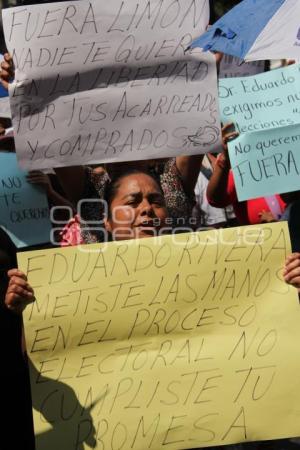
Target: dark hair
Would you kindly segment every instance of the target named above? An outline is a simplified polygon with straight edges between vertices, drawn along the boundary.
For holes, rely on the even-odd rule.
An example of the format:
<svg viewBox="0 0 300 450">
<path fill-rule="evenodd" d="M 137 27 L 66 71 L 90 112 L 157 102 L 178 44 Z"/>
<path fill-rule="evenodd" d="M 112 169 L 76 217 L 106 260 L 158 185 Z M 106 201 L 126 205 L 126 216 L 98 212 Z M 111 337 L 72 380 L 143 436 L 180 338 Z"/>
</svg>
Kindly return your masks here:
<svg viewBox="0 0 300 450">
<path fill-rule="evenodd" d="M 104 199 L 107 203 L 108 215 L 110 218 L 111 214 L 111 204 L 117 193 L 120 186 L 122 180 L 127 177 L 133 175 L 137 174 L 141 174 L 146 175 L 153 179 L 163 194 L 163 191 L 160 184 L 159 179 L 150 172 L 146 170 L 140 169 L 136 169 L 132 168 L 124 171 L 124 172 L 111 179 L 110 183 L 107 183 L 104 191 Z"/>
</svg>

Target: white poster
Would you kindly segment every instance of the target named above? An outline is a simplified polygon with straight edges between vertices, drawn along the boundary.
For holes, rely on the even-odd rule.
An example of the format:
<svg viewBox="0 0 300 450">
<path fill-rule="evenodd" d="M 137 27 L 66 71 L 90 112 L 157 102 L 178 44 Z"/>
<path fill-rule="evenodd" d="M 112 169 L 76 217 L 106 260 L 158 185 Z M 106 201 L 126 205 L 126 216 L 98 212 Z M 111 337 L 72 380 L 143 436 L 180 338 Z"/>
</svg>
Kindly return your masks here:
<svg viewBox="0 0 300 450">
<path fill-rule="evenodd" d="M 215 150 L 220 144 L 220 133 L 215 62 L 211 55 L 202 55 L 198 49 L 186 52 L 192 40 L 203 32 L 208 22 L 209 11 L 208 0 L 136 0 L 104 2 L 80 1 L 4 9 L 3 20 L 7 47 L 13 56 L 16 69 L 16 79 L 10 88 L 10 96 L 17 151 L 21 166 L 31 169 L 94 163 L 158 158 L 183 154 L 197 154 Z"/>
</svg>

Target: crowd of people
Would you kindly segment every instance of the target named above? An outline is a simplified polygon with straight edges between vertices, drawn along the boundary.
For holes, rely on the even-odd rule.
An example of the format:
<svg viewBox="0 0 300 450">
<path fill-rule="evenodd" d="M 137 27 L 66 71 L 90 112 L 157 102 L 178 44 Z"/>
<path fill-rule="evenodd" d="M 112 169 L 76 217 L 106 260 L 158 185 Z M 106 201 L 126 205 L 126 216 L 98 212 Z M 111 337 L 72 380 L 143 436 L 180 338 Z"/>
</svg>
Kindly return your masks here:
<svg viewBox="0 0 300 450">
<path fill-rule="evenodd" d="M 282 275 L 285 281 L 300 291 L 300 192 L 277 195 L 239 202 L 237 196 L 228 153 L 228 141 L 238 136 L 229 123 L 223 127 L 223 147 L 219 154 L 197 155 L 155 160 L 115 163 L 96 166 L 65 167 L 57 169 L 50 175 L 37 170 L 28 173 L 28 182 L 43 187 L 48 198 L 50 208 L 54 208 L 60 223 L 65 219 L 65 225 L 54 233 L 55 239 L 50 240 L 44 247 L 65 246 L 129 239 L 138 239 L 176 232 L 187 232 L 205 229 L 264 223 L 287 219 L 289 225 L 293 252 L 287 259 Z M 1 370 L 2 427 L 4 435 L 2 439 L 3 449 L 34 450 L 34 441 L 29 383 L 22 320 L 22 313 L 28 304 L 35 300 L 34 292 L 24 273 L 17 268 L 16 256 L 17 250 L 7 233 L 0 227 L 0 290 L 1 294 L 0 315 L 1 350 L 2 360 Z M 278 449 L 298 448 L 297 443 L 290 441 L 275 441 L 271 443 L 256 443 L 233 446 L 229 448 Z M 13 62 L 10 54 L 5 54 L 1 67 L 1 82 L 6 89 L 13 76 Z M 15 151 L 13 134 L 0 141 L 0 151 Z M 0 125 L 0 132 L 4 135 L 10 125 L 3 121 Z M 67 210 L 72 212 L 72 218 L 63 213 Z"/>
</svg>

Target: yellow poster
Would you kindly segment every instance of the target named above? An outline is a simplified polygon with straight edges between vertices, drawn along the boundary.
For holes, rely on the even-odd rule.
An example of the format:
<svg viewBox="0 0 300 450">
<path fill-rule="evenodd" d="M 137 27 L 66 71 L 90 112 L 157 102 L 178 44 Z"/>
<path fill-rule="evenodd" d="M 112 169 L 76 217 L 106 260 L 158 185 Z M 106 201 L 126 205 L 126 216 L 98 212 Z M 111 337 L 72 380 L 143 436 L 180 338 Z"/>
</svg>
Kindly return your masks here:
<svg viewBox="0 0 300 450">
<path fill-rule="evenodd" d="M 34 415 L 37 450 L 130 449 L 188 449 L 255 440 L 272 439 L 300 435 L 300 320 L 297 290 L 282 282 L 282 269 L 290 248 L 287 225 L 282 223 L 189 234 L 173 235 L 158 238 L 22 253 L 18 255 L 20 268 L 26 272 L 36 294 L 36 301 L 25 310 L 25 330 L 31 369 Z"/>
</svg>

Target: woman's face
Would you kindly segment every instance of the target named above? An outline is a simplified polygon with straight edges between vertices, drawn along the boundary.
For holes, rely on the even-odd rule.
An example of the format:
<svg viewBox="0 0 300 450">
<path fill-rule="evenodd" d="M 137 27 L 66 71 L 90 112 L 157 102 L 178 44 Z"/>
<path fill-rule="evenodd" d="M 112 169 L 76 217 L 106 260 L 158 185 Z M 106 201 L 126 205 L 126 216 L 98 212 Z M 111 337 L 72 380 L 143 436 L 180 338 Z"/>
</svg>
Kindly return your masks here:
<svg viewBox="0 0 300 450">
<path fill-rule="evenodd" d="M 137 174 L 129 175 L 121 179 L 119 187 L 111 203 L 110 210 L 110 217 L 106 222 L 106 229 L 112 234 L 113 240 L 134 239 L 156 236 L 158 232 L 165 224 L 165 220 L 167 216 L 167 212 L 163 195 L 154 179 L 147 175 L 148 174 Z"/>
</svg>

